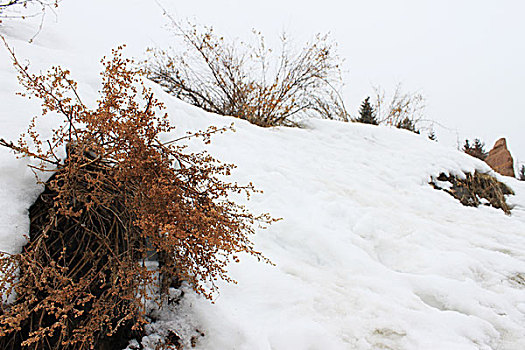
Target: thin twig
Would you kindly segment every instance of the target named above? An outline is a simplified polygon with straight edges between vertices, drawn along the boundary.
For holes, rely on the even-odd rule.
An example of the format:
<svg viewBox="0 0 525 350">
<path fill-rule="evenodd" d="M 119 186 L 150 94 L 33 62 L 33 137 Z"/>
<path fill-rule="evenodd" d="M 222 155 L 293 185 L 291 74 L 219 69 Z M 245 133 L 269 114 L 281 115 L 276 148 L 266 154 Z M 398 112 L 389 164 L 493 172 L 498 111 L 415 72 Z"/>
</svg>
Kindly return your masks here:
<svg viewBox="0 0 525 350">
<path fill-rule="evenodd" d="M 11 149 L 17 153 L 19 153 L 29 157 L 32 157 L 40 160 L 57 166 L 60 165 L 60 162 L 53 161 L 33 153 L 27 150 L 25 150 L 13 144 L 13 142 L 8 142 L 6 141 L 2 138 L 0 138 L 0 146 L 6 147 Z"/>
<path fill-rule="evenodd" d="M 221 128 L 213 130 L 200 131 L 195 133 L 192 133 L 182 137 L 162 143 L 158 142 L 160 145 L 165 146 L 169 145 L 176 142 L 186 139 L 197 137 L 212 135 L 212 134 L 224 132 L 230 130 L 235 131 L 233 122 L 230 126 L 228 126 Z"/>
</svg>

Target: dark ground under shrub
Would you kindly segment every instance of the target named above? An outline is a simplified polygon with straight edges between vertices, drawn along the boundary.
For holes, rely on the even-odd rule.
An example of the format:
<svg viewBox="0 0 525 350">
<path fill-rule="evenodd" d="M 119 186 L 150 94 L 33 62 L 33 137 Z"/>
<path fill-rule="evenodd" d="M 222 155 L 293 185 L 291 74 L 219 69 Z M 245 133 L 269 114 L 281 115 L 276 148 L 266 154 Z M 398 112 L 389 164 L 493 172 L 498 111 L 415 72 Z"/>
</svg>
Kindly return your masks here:
<svg viewBox="0 0 525 350">
<path fill-rule="evenodd" d="M 93 310 L 97 308 L 97 301 L 103 300 L 114 305 L 111 312 L 106 315 L 111 318 L 110 327 L 101 327 L 93 332 L 93 338 L 89 341 L 99 350 L 121 349 L 127 345 L 130 339 L 141 338 L 142 331 L 132 329 L 136 321 L 135 317 L 129 318 L 133 300 L 129 299 L 121 299 L 119 295 L 114 295 L 113 283 L 115 265 L 111 262 L 113 253 L 120 256 L 126 252 L 133 249 L 137 242 L 130 242 L 128 229 L 130 220 L 129 211 L 120 200 L 115 200 L 106 207 L 101 206 L 90 210 L 82 209 L 82 214 L 76 217 L 64 216 L 56 210 L 57 192 L 52 189 L 52 183 L 56 184 L 58 171 L 46 182 L 44 190 L 29 209 L 30 225 L 30 239 L 20 256 L 20 280 L 25 282 L 23 290 L 19 288 L 17 300 L 14 306 L 25 305 L 24 309 L 32 310 L 19 325 L 19 329 L 0 338 L 0 348 L 4 350 L 35 349 L 49 350 L 83 348 L 81 344 L 62 345 L 63 339 L 72 338 L 78 328 L 89 327 L 93 317 Z M 24 345 L 35 333 L 45 329 L 53 329 L 57 324 L 61 324 L 62 331 L 53 332 L 30 345 Z M 77 292 L 64 299 L 58 298 L 57 293 L 50 284 L 56 288 L 59 284 L 63 290 L 73 289 Z M 78 185 L 89 192 L 89 183 L 82 182 Z M 78 300 L 79 294 L 83 294 L 85 301 Z M 35 262 L 43 268 L 35 268 L 35 264 L 24 261 Z M 71 304 L 71 311 L 66 312 L 67 304 Z M 87 284 L 83 281 L 87 278 L 92 280 Z M 62 317 L 67 317 L 69 321 L 64 323 Z"/>
</svg>

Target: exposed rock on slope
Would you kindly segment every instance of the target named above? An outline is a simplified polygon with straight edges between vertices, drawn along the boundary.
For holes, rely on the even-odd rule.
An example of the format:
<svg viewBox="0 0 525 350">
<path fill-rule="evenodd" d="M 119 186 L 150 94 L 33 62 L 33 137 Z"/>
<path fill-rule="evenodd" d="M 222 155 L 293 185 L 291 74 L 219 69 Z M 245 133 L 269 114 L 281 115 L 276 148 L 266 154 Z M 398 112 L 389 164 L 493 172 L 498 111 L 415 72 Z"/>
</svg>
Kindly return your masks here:
<svg viewBox="0 0 525 350">
<path fill-rule="evenodd" d="M 505 138 L 500 138 L 495 144 L 493 148 L 489 152 L 489 154 L 485 160 L 488 165 L 497 172 L 501 174 L 501 175 L 514 177 L 515 176 L 514 172 L 513 159 L 509 151 L 508 151 Z"/>
</svg>

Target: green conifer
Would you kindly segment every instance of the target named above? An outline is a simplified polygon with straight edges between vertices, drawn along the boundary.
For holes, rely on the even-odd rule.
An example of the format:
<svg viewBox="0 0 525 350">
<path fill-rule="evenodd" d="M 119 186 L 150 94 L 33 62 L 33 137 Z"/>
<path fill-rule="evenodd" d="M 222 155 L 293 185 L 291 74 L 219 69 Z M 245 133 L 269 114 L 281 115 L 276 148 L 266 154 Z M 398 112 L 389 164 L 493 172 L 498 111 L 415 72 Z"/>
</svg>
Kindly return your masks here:
<svg viewBox="0 0 525 350">
<path fill-rule="evenodd" d="M 357 122 L 369 124 L 378 125 L 378 122 L 376 118 L 374 109 L 371 105 L 369 99 L 370 101 L 370 97 L 367 97 L 362 103 L 359 112 L 360 117 L 355 120 Z"/>
<path fill-rule="evenodd" d="M 395 126 L 400 129 L 405 129 L 418 134 L 421 132 L 416 128 L 415 121 L 409 118 L 410 117 L 405 117 L 405 118 L 399 121 Z"/>
<path fill-rule="evenodd" d="M 479 159 L 484 160 L 487 158 L 488 154 L 484 149 L 485 145 L 486 144 L 479 139 L 477 137 L 474 141 L 473 145 L 471 146 L 468 140 L 465 140 L 465 143 L 463 147 L 463 151 L 468 154 Z"/>
</svg>

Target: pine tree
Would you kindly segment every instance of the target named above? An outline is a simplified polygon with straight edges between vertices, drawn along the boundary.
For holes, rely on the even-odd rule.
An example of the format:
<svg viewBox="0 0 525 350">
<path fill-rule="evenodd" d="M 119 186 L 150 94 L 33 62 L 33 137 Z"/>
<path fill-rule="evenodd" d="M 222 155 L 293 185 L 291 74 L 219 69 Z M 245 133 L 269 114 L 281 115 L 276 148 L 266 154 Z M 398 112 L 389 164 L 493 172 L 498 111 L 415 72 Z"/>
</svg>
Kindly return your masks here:
<svg viewBox="0 0 525 350">
<path fill-rule="evenodd" d="M 428 138 L 433 141 L 437 141 L 437 137 L 434 131 L 435 130 L 431 130 L 429 134 L 428 133 Z"/>
<path fill-rule="evenodd" d="M 525 165 L 522 165 L 519 172 L 518 177 L 519 180 L 521 181 L 525 181 Z"/>
<path fill-rule="evenodd" d="M 465 140 L 465 143 L 463 147 L 463 151 L 468 154 L 479 159 L 484 160 L 487 158 L 488 154 L 484 149 L 485 145 L 486 144 L 479 139 L 477 137 L 474 141 L 473 145 L 471 146 L 468 140 Z"/>
<path fill-rule="evenodd" d="M 474 151 L 478 154 L 480 155 L 480 159 L 486 159 L 488 155 L 488 151 L 487 153 L 484 148 L 485 144 L 485 143 L 481 141 L 482 140 L 476 138 L 474 141 Z"/>
<path fill-rule="evenodd" d="M 397 127 L 396 128 L 408 130 L 417 134 L 421 133 L 420 132 L 416 127 L 415 122 L 416 121 L 414 121 L 408 117 L 405 117 L 405 118 L 401 120 L 395 125 Z"/>
<path fill-rule="evenodd" d="M 469 150 L 470 152 L 471 147 L 468 139 L 465 139 L 464 145 L 463 146 L 461 150 L 466 153 L 468 153 Z"/>
<path fill-rule="evenodd" d="M 376 118 L 374 109 L 371 105 L 369 99 L 370 101 L 370 97 L 367 97 L 362 103 L 359 112 L 360 117 L 355 120 L 357 122 L 369 124 L 378 125 L 378 122 Z"/>
</svg>

